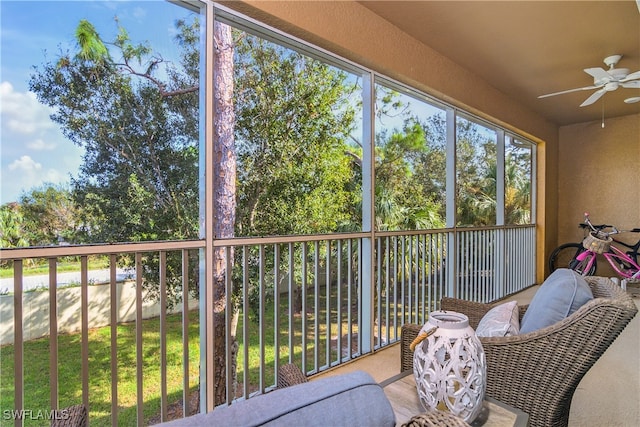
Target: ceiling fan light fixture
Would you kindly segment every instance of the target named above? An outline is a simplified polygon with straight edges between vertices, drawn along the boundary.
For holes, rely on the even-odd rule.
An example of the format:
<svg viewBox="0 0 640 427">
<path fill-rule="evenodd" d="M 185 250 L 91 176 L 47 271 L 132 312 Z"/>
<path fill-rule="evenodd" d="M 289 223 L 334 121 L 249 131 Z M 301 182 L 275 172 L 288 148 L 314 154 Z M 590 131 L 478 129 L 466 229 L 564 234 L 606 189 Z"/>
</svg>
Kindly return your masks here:
<svg viewBox="0 0 640 427">
<path fill-rule="evenodd" d="M 633 97 L 627 98 L 623 101 L 628 104 L 639 102 L 640 102 L 640 96 L 635 96 L 637 97 Z"/>
</svg>

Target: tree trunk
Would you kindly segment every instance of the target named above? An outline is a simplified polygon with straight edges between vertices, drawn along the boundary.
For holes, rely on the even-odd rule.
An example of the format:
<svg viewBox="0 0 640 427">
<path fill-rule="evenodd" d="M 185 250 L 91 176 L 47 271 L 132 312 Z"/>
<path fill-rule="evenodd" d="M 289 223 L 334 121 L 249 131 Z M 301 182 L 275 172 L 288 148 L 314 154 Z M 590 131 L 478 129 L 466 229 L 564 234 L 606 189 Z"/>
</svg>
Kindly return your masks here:
<svg viewBox="0 0 640 427">
<path fill-rule="evenodd" d="M 234 80 L 233 48 L 231 26 L 215 21 L 214 28 L 215 51 L 214 66 L 214 106 L 215 110 L 214 129 L 214 162 L 212 166 L 214 177 L 214 230 L 215 238 L 229 238 L 234 236 L 236 200 L 236 156 L 234 142 L 234 131 L 235 119 L 233 102 Z M 233 251 L 228 252 L 223 248 L 215 250 L 212 269 L 214 292 L 213 298 L 214 320 L 214 360 L 215 390 L 214 395 L 215 405 L 226 402 L 226 363 L 225 314 L 227 309 L 235 311 L 235 307 L 226 307 L 226 276 L 232 272 L 226 270 L 228 255 L 233 261 Z M 235 374 L 236 370 L 237 348 L 236 334 L 234 330 L 229 332 L 231 339 L 232 368 L 233 376 L 230 381 L 234 389 L 236 381 Z M 236 390 L 230 390 L 233 397 Z"/>
</svg>

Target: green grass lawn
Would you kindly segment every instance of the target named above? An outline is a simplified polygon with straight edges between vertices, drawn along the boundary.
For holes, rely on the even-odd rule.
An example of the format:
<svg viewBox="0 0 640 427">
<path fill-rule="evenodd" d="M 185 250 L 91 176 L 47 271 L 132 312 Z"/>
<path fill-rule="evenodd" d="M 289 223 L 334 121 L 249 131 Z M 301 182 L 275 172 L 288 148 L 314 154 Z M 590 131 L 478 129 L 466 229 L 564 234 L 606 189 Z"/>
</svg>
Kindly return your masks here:
<svg viewBox="0 0 640 427">
<path fill-rule="evenodd" d="M 89 381 L 90 421 L 92 426 L 111 426 L 111 357 L 110 326 L 89 330 Z M 136 425 L 136 363 L 135 324 L 122 324 L 117 326 L 118 375 L 118 425 Z M 24 408 L 36 411 L 50 409 L 49 394 L 49 338 L 24 342 Z M 248 321 L 248 388 L 250 393 L 261 388 L 260 362 L 265 366 L 262 385 L 267 388 L 276 383 L 273 362 L 275 358 L 273 304 L 267 304 L 263 321 L 265 329 L 264 340 L 260 341 L 259 324 L 253 320 Z M 159 318 L 143 320 L 143 387 L 145 424 L 159 419 L 160 399 Z M 70 406 L 82 402 L 80 334 L 58 335 L 58 368 L 59 408 Z M 167 390 L 170 404 L 182 401 L 182 335 L 181 314 L 167 316 Z M 318 298 L 319 325 L 316 332 L 312 315 L 307 315 L 307 371 L 316 369 L 313 359 L 315 353 L 314 338 L 318 333 L 318 366 L 326 365 L 336 358 L 336 349 L 332 347 L 327 360 L 325 298 Z M 293 361 L 301 365 L 302 315 L 293 315 L 293 331 L 289 332 L 288 304 L 286 298 L 281 301 L 279 336 L 281 365 L 289 361 L 288 337 L 291 332 L 294 338 Z M 12 409 L 14 401 L 14 346 L 7 345 L 0 348 L 0 409 Z M 199 378 L 199 327 L 198 310 L 190 311 L 189 346 L 189 377 L 192 391 L 197 389 Z M 238 329 L 239 352 L 238 359 L 238 396 L 243 395 L 244 357 L 243 318 L 241 314 Z M 338 331 L 335 308 L 330 310 L 332 337 L 336 337 Z M 43 421 L 25 420 L 25 426 L 42 425 Z M 309 312 L 313 314 L 313 299 L 309 300 Z"/>
<path fill-rule="evenodd" d="M 89 330 L 89 386 L 90 418 L 92 426 L 111 426 L 111 357 L 110 326 Z M 136 425 L 136 369 L 135 324 L 125 324 L 117 326 L 118 372 L 118 425 Z M 50 343 L 48 337 L 24 342 L 24 408 L 35 411 L 50 409 L 49 360 Z M 58 335 L 58 374 L 59 408 L 82 403 L 81 374 L 81 334 L 76 334 Z M 143 321 L 143 367 L 144 413 L 146 421 L 160 412 L 160 377 L 159 322 L 157 318 Z M 167 388 L 170 400 L 176 401 L 182 398 L 182 337 L 181 314 L 167 316 Z M 14 346 L 7 345 L 0 348 L 0 408 L 13 409 L 14 399 Z M 189 374 L 191 387 L 197 387 L 199 366 L 199 338 L 198 311 L 191 311 L 189 315 L 190 320 L 189 337 Z M 25 420 L 25 426 L 40 426 L 44 421 Z"/>
</svg>

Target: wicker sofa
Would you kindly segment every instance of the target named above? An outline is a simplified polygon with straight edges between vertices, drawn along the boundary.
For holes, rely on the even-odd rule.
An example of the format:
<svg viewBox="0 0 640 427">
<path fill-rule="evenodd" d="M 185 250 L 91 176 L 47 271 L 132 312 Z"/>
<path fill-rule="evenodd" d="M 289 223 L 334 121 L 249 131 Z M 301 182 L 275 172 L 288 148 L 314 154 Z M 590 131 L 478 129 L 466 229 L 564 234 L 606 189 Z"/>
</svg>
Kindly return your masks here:
<svg viewBox="0 0 640 427">
<path fill-rule="evenodd" d="M 586 373 L 607 349 L 638 311 L 631 297 L 609 279 L 600 277 L 586 277 L 587 282 L 592 291 L 594 298 L 568 317 L 548 327 L 516 336 L 493 338 L 481 338 L 487 361 L 487 395 L 528 413 L 530 425 L 536 427 L 567 426 L 571 402 L 574 392 L 580 381 Z M 475 328 L 485 313 L 497 304 L 485 304 L 443 297 L 440 309 L 460 312 L 468 315 L 471 326 Z M 401 362 L 402 371 L 413 369 L 413 355 L 409 346 L 421 329 L 421 325 L 407 324 L 402 327 Z M 524 306 L 519 308 L 521 320 L 528 306 Z"/>
</svg>

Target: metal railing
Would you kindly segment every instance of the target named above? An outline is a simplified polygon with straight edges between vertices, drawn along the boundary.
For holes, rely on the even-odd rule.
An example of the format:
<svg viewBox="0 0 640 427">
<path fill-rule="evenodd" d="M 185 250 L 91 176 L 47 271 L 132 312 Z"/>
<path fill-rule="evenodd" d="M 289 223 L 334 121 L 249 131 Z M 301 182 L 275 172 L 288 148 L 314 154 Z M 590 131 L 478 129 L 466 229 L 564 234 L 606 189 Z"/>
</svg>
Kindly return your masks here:
<svg viewBox="0 0 640 427">
<path fill-rule="evenodd" d="M 363 248 L 371 233 L 219 240 L 214 242 L 215 248 L 224 250 L 231 275 L 225 282 L 229 310 L 225 342 L 227 348 L 237 348 L 237 365 L 226 380 L 228 401 L 247 398 L 275 387 L 278 369 L 283 363 L 296 363 L 310 376 L 396 342 L 404 322 L 423 323 L 444 294 L 485 302 L 519 291 L 535 282 L 535 226 L 485 228 L 376 233 L 370 257 Z M 113 426 L 126 421 L 142 425 L 175 417 L 176 404 L 183 409 L 178 416 L 187 416 L 198 410 L 198 379 L 200 344 L 205 330 L 203 313 L 211 307 L 201 300 L 197 311 L 188 303 L 189 293 L 197 295 L 205 244 L 202 240 L 2 250 L 0 260 L 13 262 L 14 293 L 2 298 L 13 298 L 13 408 L 17 411 L 33 409 L 34 401 L 25 402 L 25 362 L 30 356 L 25 353 L 23 291 L 24 260 L 46 258 L 49 266 L 48 304 L 49 342 L 49 410 L 80 403 L 86 404 L 91 416 Z M 109 258 L 109 309 L 110 315 L 108 355 L 109 408 L 101 407 L 93 398 L 90 382 L 95 355 L 89 351 L 94 342 L 89 338 L 91 305 L 88 256 L 105 256 Z M 80 257 L 80 320 L 79 385 L 60 384 L 58 367 L 71 361 L 59 359 L 58 332 L 59 290 L 57 284 L 57 261 L 64 257 Z M 135 319 L 131 346 L 119 342 L 117 268 L 124 258 L 135 267 Z M 148 298 L 156 298 L 159 304 L 158 327 L 152 332 L 146 329 L 142 316 L 143 304 Z M 130 406 L 122 405 L 123 395 L 133 391 L 119 389 L 121 375 L 135 374 L 135 396 Z M 168 310 L 174 304 L 181 305 L 180 332 L 168 334 Z M 145 374 L 148 352 L 154 353 L 159 367 L 156 378 Z M 60 399 L 61 388 L 76 387 L 76 402 L 67 397 Z M 168 371 L 182 378 L 181 384 L 168 388 Z M 199 327 L 200 340 L 193 338 L 189 331 Z M 154 342 L 151 350 L 146 346 L 149 340 Z M 149 389 L 156 390 L 150 399 Z M 367 268 L 374 273 L 367 277 Z"/>
</svg>

